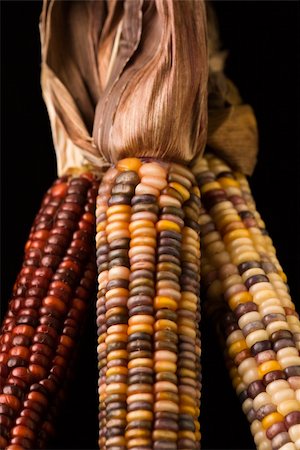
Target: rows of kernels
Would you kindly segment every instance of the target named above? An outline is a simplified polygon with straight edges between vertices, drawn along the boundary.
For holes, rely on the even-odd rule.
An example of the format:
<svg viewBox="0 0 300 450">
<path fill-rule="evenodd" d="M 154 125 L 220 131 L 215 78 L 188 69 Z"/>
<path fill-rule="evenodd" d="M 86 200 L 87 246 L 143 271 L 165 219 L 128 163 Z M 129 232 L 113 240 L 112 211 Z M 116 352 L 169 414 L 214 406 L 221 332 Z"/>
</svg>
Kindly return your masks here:
<svg viewBox="0 0 300 450">
<path fill-rule="evenodd" d="M 202 275 L 209 299 L 206 308 L 209 315 L 218 320 L 218 326 L 217 331 L 225 351 L 227 367 L 232 379 L 233 386 L 242 404 L 242 408 L 251 424 L 256 417 L 256 412 L 253 407 L 253 401 L 248 392 L 248 386 L 251 390 L 251 383 L 257 383 L 259 378 L 257 364 L 253 360 L 243 334 L 235 316 L 232 312 L 228 312 L 228 307 L 225 302 L 223 294 L 231 287 L 230 279 L 236 276 L 237 270 L 235 266 L 228 263 L 224 266 L 220 265 L 216 265 L 216 261 L 212 261 L 211 255 L 207 251 L 209 239 L 207 239 L 211 230 L 216 233 L 215 228 L 211 219 L 202 207 L 200 217 L 202 253 L 201 263 Z M 259 448 L 271 448 L 270 443 L 266 437 L 264 432 L 261 427 L 253 429 L 254 439 Z M 246 292 L 243 288 L 242 280 L 238 280 L 240 294 Z M 220 289 L 216 289 L 212 292 L 211 288 L 214 283 L 219 285 Z M 215 235 L 215 242 L 218 242 Z M 238 292 L 233 295 L 239 295 Z"/>
<path fill-rule="evenodd" d="M 266 431 L 263 426 L 262 422 L 262 418 L 266 416 L 271 412 L 276 411 L 276 407 L 271 403 L 263 405 L 261 409 L 255 409 L 253 394 L 253 387 L 259 386 L 259 391 L 263 392 L 264 390 L 263 385 L 258 385 L 259 381 L 254 384 L 248 386 L 247 380 L 243 381 L 243 377 L 240 376 L 238 370 L 239 360 L 243 350 L 239 353 L 234 354 L 226 348 L 225 353 L 226 361 L 228 370 L 232 378 L 232 382 L 237 394 L 242 407 L 242 409 L 250 424 L 250 428 L 256 445 L 259 450 L 267 450 L 272 449 L 271 442 L 266 435 Z M 235 317 L 232 312 L 227 312 L 222 316 L 223 326 L 223 331 L 226 337 L 226 328 L 230 334 L 230 328 L 238 329 L 238 325 Z M 278 420 L 283 420 L 279 416 Z M 243 351 L 247 352 L 247 348 Z"/>
<path fill-rule="evenodd" d="M 129 439 L 126 445 L 125 435 L 126 427 L 128 424 L 128 418 L 132 412 L 132 403 L 128 401 L 131 383 L 131 372 L 135 365 L 133 361 L 133 355 L 129 348 L 135 326 L 134 320 L 131 316 L 129 297 L 130 289 L 130 270 L 132 251 L 130 244 L 132 211 L 129 209 L 139 178 L 136 172 L 125 166 L 118 168 L 120 175 L 116 178 L 110 201 L 115 205 L 114 195 L 119 196 L 119 204 L 126 208 L 120 212 L 126 215 L 116 217 L 116 221 L 120 235 L 113 235 L 110 246 L 113 251 L 113 255 L 115 263 L 110 270 L 112 283 L 115 283 L 117 296 L 112 310 L 116 312 L 115 320 L 123 326 L 122 333 L 125 332 L 124 324 L 127 328 L 128 337 L 119 342 L 113 353 L 114 358 L 122 362 L 121 366 L 123 373 L 116 375 L 116 381 L 123 383 L 127 382 L 127 373 L 128 375 L 128 386 L 127 399 L 122 390 L 122 397 L 119 398 L 119 404 L 117 405 L 114 397 L 114 405 L 115 411 L 112 419 L 120 421 L 116 424 L 119 429 L 116 436 L 116 431 L 107 441 L 107 445 L 116 446 L 121 449 L 125 446 L 132 447 Z M 110 230 L 110 223 L 107 228 L 108 234 Z"/>
<path fill-rule="evenodd" d="M 159 221 L 159 201 L 161 193 L 165 188 L 167 184 L 167 170 L 155 161 L 142 165 L 139 171 L 141 182 L 138 191 L 142 193 L 141 201 L 144 212 L 144 218 L 148 220 L 148 224 L 143 224 L 143 228 L 147 228 L 147 234 L 153 241 L 149 243 L 154 251 L 143 264 L 143 269 L 150 271 L 151 275 L 151 285 L 146 289 L 149 289 L 148 295 L 151 300 L 151 312 L 153 319 L 146 332 L 152 335 L 152 349 L 153 363 L 148 369 L 148 378 L 153 392 L 151 410 L 153 412 L 150 438 L 146 442 L 149 448 L 159 448 L 160 442 L 162 438 L 162 430 L 164 430 L 164 435 L 163 439 L 174 438 L 174 428 L 172 424 L 166 430 L 164 418 L 169 413 L 164 410 L 164 400 L 167 405 L 168 395 L 168 388 L 162 392 L 161 387 L 163 378 L 160 378 L 160 373 L 163 365 L 167 366 L 169 353 L 164 347 L 169 344 L 161 338 L 164 333 L 162 326 L 164 316 L 161 313 L 161 302 L 168 299 L 157 294 L 156 285 L 157 264 L 160 264 L 163 257 L 159 250 L 159 240 L 157 243 L 157 237 L 162 224 Z M 175 442 L 177 438 L 177 434 L 175 432 Z M 164 363 L 164 358 L 168 359 Z"/>
<path fill-rule="evenodd" d="M 263 314 L 271 335 L 279 330 L 286 330 L 285 336 L 273 334 L 279 342 L 274 342 L 274 348 L 276 352 L 283 347 L 295 347 L 299 352 L 300 346 L 300 323 L 298 314 L 295 310 L 295 306 L 292 301 L 286 283 L 286 277 L 276 257 L 276 252 L 271 240 L 265 229 L 265 225 L 256 209 L 247 180 L 240 174 L 236 174 L 237 180 L 236 195 L 229 197 L 236 208 L 240 207 L 239 215 L 240 214 L 245 226 L 249 230 L 255 246 L 258 250 L 257 240 L 259 239 L 261 243 L 261 265 L 260 274 L 264 273 L 271 284 L 279 301 L 277 311 L 278 316 L 271 315 L 272 311 L 269 303 L 265 311 L 261 308 L 261 313 Z M 290 349 L 290 355 L 286 355 L 285 359 L 281 358 L 282 353 L 276 356 L 284 370 L 286 377 L 291 378 L 300 375 L 300 359 L 293 349 Z M 229 171 L 229 168 L 225 165 L 222 169 Z M 227 172 L 233 177 L 233 173 Z M 292 384 L 295 384 L 294 380 L 291 380 Z M 226 185 L 223 190 L 227 191 Z"/>
<path fill-rule="evenodd" d="M 154 312 L 153 301 L 155 294 L 155 269 L 156 233 L 155 226 L 158 216 L 157 198 L 159 194 L 160 186 L 165 184 L 165 174 L 160 165 L 156 163 L 150 163 L 136 168 L 138 175 L 134 172 L 137 179 L 137 184 L 134 197 L 132 199 L 132 214 L 129 228 L 131 233 L 130 250 L 130 293 L 128 302 L 129 318 L 129 333 L 128 352 L 130 356 L 128 376 L 129 391 L 127 399 L 128 409 L 126 434 L 127 448 L 143 447 L 152 448 L 152 430 L 154 397 L 153 388 L 154 369 L 152 337 L 154 333 Z M 155 174 L 159 175 L 157 180 Z"/>
<path fill-rule="evenodd" d="M 109 246 L 105 229 L 107 224 L 107 215 L 108 203 L 115 178 L 117 174 L 115 170 L 109 170 L 105 175 L 99 188 L 96 206 L 96 252 L 98 271 L 102 273 L 98 277 L 97 312 L 98 342 L 97 353 L 98 351 L 98 362 L 99 376 L 98 380 L 99 392 L 99 403 L 100 407 L 99 412 L 99 447 L 106 450 L 106 391 L 107 353 L 107 343 L 106 299 L 105 297 L 107 289 L 108 279 Z"/>
<path fill-rule="evenodd" d="M 300 352 L 300 325 L 299 316 L 295 310 L 295 307 L 291 300 L 287 283 L 287 278 L 276 256 L 276 251 L 270 238 L 265 228 L 265 225 L 256 209 L 255 203 L 252 197 L 249 185 L 247 180 L 242 174 L 235 174 L 240 184 L 241 195 L 244 201 L 245 206 L 247 207 L 252 214 L 257 225 L 259 238 L 263 241 L 265 256 L 262 263 L 264 269 L 277 294 L 280 298 L 286 313 L 287 320 L 295 342 L 296 347 Z"/>
<path fill-rule="evenodd" d="M 165 188 L 159 200 L 160 208 L 160 216 L 156 226 L 158 234 L 158 247 L 155 308 L 155 367 L 155 419 L 153 437 L 156 441 L 154 449 L 166 448 L 177 449 L 179 408 L 178 379 L 176 374 L 178 355 L 178 333 L 177 316 L 178 302 L 180 298 L 180 279 L 181 269 L 180 265 L 183 219 L 184 214 L 181 207 L 182 195 L 179 191 L 181 185 L 173 181 L 173 187 L 171 186 L 170 169 Z"/>
<path fill-rule="evenodd" d="M 81 325 L 86 307 L 81 305 L 87 300 L 85 292 L 81 289 L 80 282 L 87 283 L 89 295 L 93 284 L 85 278 L 80 280 L 89 258 L 93 243 L 94 223 L 95 185 L 89 176 L 85 175 L 68 181 L 66 177 L 57 181 L 47 194 L 44 204 L 34 223 L 26 249 L 23 267 L 35 269 L 26 291 L 21 287 L 22 293 L 16 289 L 15 293 L 18 297 L 13 299 L 10 309 L 16 317 L 16 326 L 12 329 L 11 356 L 7 362 L 8 371 L 1 396 L 1 422 L 5 421 L 7 426 L 1 428 L 2 438 L 1 446 L 31 448 L 39 445 L 39 434 L 44 433 L 44 441 L 52 426 L 42 426 L 45 415 L 64 381 L 75 344 L 74 339 Z M 35 245 L 36 240 L 41 240 L 42 234 L 45 242 Z M 31 246 L 39 251 L 31 254 Z M 91 269 L 90 273 L 93 280 L 95 272 Z M 17 281 L 22 283 L 22 276 Z"/>
<path fill-rule="evenodd" d="M 260 377 L 264 377 L 263 380 L 268 382 L 272 382 L 273 377 L 279 376 L 283 375 L 281 367 L 276 360 L 276 357 L 274 351 L 270 351 L 271 343 L 267 341 L 269 334 L 274 335 L 269 331 L 274 331 L 268 329 L 269 333 L 267 335 L 263 329 L 268 327 L 268 323 L 262 323 L 261 316 L 260 314 L 258 317 L 255 317 L 254 324 L 253 326 L 250 320 L 246 332 L 250 334 L 246 337 L 247 345 L 254 348 L 251 349 L 254 356 L 258 363 L 259 375 Z M 266 283 L 266 277 L 261 273 L 260 264 L 249 264 L 247 268 L 247 263 L 245 260 L 244 263 L 239 266 L 242 268 L 241 275 L 244 271 L 248 272 L 243 281 L 249 284 L 248 288 L 251 292 L 251 287 L 255 282 Z M 219 188 L 217 195 L 215 193 L 215 198 L 218 197 L 218 200 L 225 203 L 226 197 L 222 193 L 221 187 L 216 180 L 213 173 L 208 170 L 213 167 L 207 165 L 206 166 L 204 161 L 204 181 L 202 177 L 202 182 L 206 182 L 215 183 L 211 185 L 213 189 Z M 228 222 L 231 229 L 236 232 L 231 234 L 231 237 L 240 238 L 247 238 L 248 234 L 243 232 L 243 227 L 241 227 L 238 219 L 230 223 L 233 214 L 232 214 L 230 202 L 227 202 L 227 208 L 229 211 L 229 216 L 230 220 Z M 214 195 L 210 195 L 207 202 L 210 208 L 210 212 L 212 212 L 212 217 L 214 213 L 215 224 L 216 222 L 220 230 L 224 232 L 222 229 L 224 223 L 220 222 L 220 216 L 221 215 L 217 216 L 216 211 L 219 211 L 223 208 L 214 208 L 213 203 L 210 203 Z M 230 198 L 237 196 L 238 192 L 237 182 L 236 182 L 233 176 L 228 183 L 222 183 L 229 185 L 229 189 L 227 186 L 223 186 L 227 189 Z M 251 248 L 251 245 L 244 239 L 242 243 L 241 241 L 238 243 L 243 245 L 239 246 L 239 245 L 235 248 L 240 248 L 240 251 L 243 250 L 248 253 L 248 256 L 255 252 L 256 249 Z M 213 169 L 217 172 L 221 178 L 227 178 L 223 176 L 227 173 L 221 163 L 216 163 Z M 237 256 L 238 252 L 234 253 L 234 246 L 230 246 L 230 240 L 225 241 L 226 238 L 224 238 L 225 243 L 227 244 L 227 248 L 233 260 L 233 262 L 238 263 L 233 259 Z M 255 373 L 255 367 L 253 363 L 249 363 L 246 368 L 248 373 L 248 377 L 252 373 L 253 377 L 257 377 L 257 373 Z M 281 443 L 283 446 L 284 439 L 288 439 L 288 435 L 283 435 L 277 437 L 277 444 L 281 438 Z M 210 189 L 210 185 L 203 186 L 206 194 Z M 294 403 L 289 403 L 287 406 L 296 408 L 298 404 Z M 239 347 L 242 341 L 238 342 L 240 343 L 235 344 L 236 348 Z M 283 321 L 279 320 L 280 324 L 279 326 L 282 327 L 283 325 Z M 255 331 L 250 332 L 251 327 Z M 225 231 L 228 226 L 229 225 L 225 225 Z M 231 300 L 231 306 L 233 306 L 232 299 Z M 205 202 L 205 194 L 203 196 Z M 224 214 L 225 219 L 227 214 Z M 268 421 L 263 423 L 268 424 Z M 238 301 L 242 300 L 241 297 Z M 278 420 L 279 416 L 276 416 Z M 247 314 L 249 315 L 250 310 Z M 250 340 L 248 336 L 250 335 Z M 261 343 L 260 341 L 256 339 L 260 339 Z M 234 277 L 231 278 L 234 280 Z M 267 374 L 270 372 L 270 375 Z M 278 319 L 278 317 L 274 316 Z M 277 355 L 280 357 L 281 355 Z"/>
<path fill-rule="evenodd" d="M 126 413 L 125 421 L 118 423 L 119 427 L 108 436 L 108 424 L 106 419 L 105 438 L 101 444 L 121 450 L 125 447 L 132 450 L 196 448 L 196 440 L 200 440 L 198 417 L 200 401 L 200 336 L 197 330 L 197 322 L 200 317 L 199 293 L 199 242 L 197 221 L 199 206 L 199 192 L 192 174 L 186 169 L 176 164 L 165 164 L 154 161 L 143 163 L 134 157 L 119 161 L 116 167 L 119 174 L 110 193 L 118 195 L 117 201 L 124 202 L 114 211 L 117 221 L 129 221 L 128 226 L 123 222 L 115 229 L 109 218 L 103 223 L 104 235 L 108 235 L 107 231 L 114 233 L 108 245 L 112 246 L 117 240 L 120 244 L 128 238 L 129 247 L 121 250 L 123 255 L 118 255 L 118 264 L 123 265 L 121 274 L 118 266 L 117 278 L 128 277 L 129 285 L 123 281 L 118 289 L 128 289 L 126 304 L 128 312 L 127 320 L 120 324 L 121 318 L 116 310 L 117 330 L 123 333 L 127 343 L 126 354 L 121 346 L 114 352 L 119 357 L 127 357 L 127 363 L 122 369 L 127 376 L 127 388 L 123 398 L 127 408 L 114 397 L 114 406 L 119 408 L 120 414 Z M 177 317 L 178 304 L 181 300 L 181 281 L 186 288 L 185 297 L 181 304 L 181 317 Z M 101 401 L 100 409 L 110 410 L 107 394 Z M 127 255 L 129 264 L 127 273 L 122 258 Z M 181 394 L 181 420 L 179 420 L 179 387 Z M 108 388 L 109 368 L 106 373 L 106 395 Z M 184 277 L 180 279 L 182 265 L 184 265 Z M 182 336 L 179 345 L 178 334 L 179 328 Z M 109 366 L 107 345 L 105 355 Z M 179 364 L 178 349 L 182 353 Z M 186 279 L 192 274 L 192 283 Z M 183 232 L 185 236 L 182 250 L 182 238 Z M 181 387 L 177 375 L 177 370 L 180 375 Z M 193 334 L 192 345 L 189 341 Z M 99 282 L 102 276 L 100 269 Z M 119 386 L 123 379 L 119 378 Z M 116 424 L 116 416 L 112 425 Z M 111 212 L 110 206 L 107 215 Z"/>
<path fill-rule="evenodd" d="M 249 291 L 253 293 L 254 300 L 256 299 L 260 306 L 260 311 L 265 321 L 266 329 L 271 338 L 275 336 L 275 341 L 281 339 L 277 332 L 285 332 L 285 338 L 290 331 L 287 316 L 292 316 L 293 323 L 298 323 L 298 317 L 294 314 L 286 314 L 294 311 L 295 307 L 285 289 L 275 289 L 267 276 L 257 273 L 247 280 L 249 284 Z M 223 176 L 224 172 L 228 167 L 218 160 L 214 160 L 212 167 L 218 179 L 225 180 L 223 183 L 225 192 L 230 200 L 238 198 L 241 203 L 243 202 L 239 185 L 236 180 L 232 181 L 236 184 L 234 192 L 230 191 L 231 188 L 226 187 L 226 177 Z M 282 359 L 281 354 L 277 352 L 276 342 L 274 342 L 274 348 L 277 354 L 278 361 L 284 370 L 286 375 L 290 372 L 297 374 L 300 361 L 299 356 L 293 355 L 293 350 L 291 349 L 291 357 Z M 277 317 L 270 314 L 278 314 L 278 308 L 272 309 L 271 304 L 275 306 L 277 304 L 283 306 Z M 248 224 L 249 229 L 255 229 L 256 225 L 255 222 Z M 265 315 L 264 306 L 268 305 L 268 314 Z M 259 266 L 263 266 L 258 259 Z M 259 271 L 256 266 L 254 270 Z M 231 174 L 232 178 L 235 175 Z"/>
<path fill-rule="evenodd" d="M 279 302 L 277 303 L 279 304 L 275 315 L 275 311 L 270 310 L 270 301 L 268 305 L 265 302 L 266 308 L 264 311 L 261 311 L 267 328 L 269 328 L 269 333 L 275 342 L 273 342 L 273 347 L 277 354 L 277 358 L 283 368 L 286 369 L 281 358 L 282 358 L 283 354 L 280 350 L 282 344 L 287 347 L 294 347 L 294 345 L 290 331 L 284 329 L 288 326 L 286 326 L 286 319 L 284 315 L 287 312 L 285 308 L 280 308 L 280 302 L 283 307 L 284 301 L 282 294 Z M 288 357 L 285 361 L 291 363 L 291 359 L 293 360 L 295 365 L 292 370 L 298 369 L 295 367 L 298 361 L 297 353 L 296 349 L 287 348 L 282 350 L 285 352 L 289 352 L 290 357 L 293 352 L 295 354 L 287 361 Z M 291 408 L 296 408 L 296 411 L 299 407 L 299 404 L 290 402 L 288 405 Z M 285 341 L 285 344 L 281 338 L 284 338 L 283 333 L 284 333 L 286 338 L 289 338 L 290 342 Z M 272 322 L 277 320 L 276 327 L 272 329 Z M 266 264 L 262 263 L 262 267 L 265 269 Z M 283 293 L 277 290 L 277 293 Z M 289 366 L 288 371 L 292 368 Z M 278 329 L 278 323 L 280 328 Z"/>
<path fill-rule="evenodd" d="M 13 289 L 12 298 L 9 304 L 8 310 L 2 323 L 0 341 L 1 348 L 0 353 L 8 352 L 12 345 L 12 330 L 16 324 L 16 317 L 22 309 L 26 308 L 25 301 L 26 297 L 32 297 L 38 292 L 37 290 L 40 286 L 36 284 L 36 268 L 39 267 L 41 259 L 44 255 L 44 249 L 47 244 L 49 233 L 53 226 L 53 218 L 56 217 L 59 207 L 66 195 L 66 190 L 67 186 L 66 182 L 67 178 L 65 177 L 55 181 L 52 187 L 48 189 L 47 193 L 43 199 L 41 207 L 33 223 L 24 251 L 24 257 L 21 270 L 14 285 Z M 31 285 L 33 277 L 35 280 L 35 284 Z M 1 370 L 1 376 L 3 375 Z"/>
<path fill-rule="evenodd" d="M 199 445 L 201 436 L 198 418 L 200 414 L 201 375 L 200 358 L 201 350 L 200 333 L 199 328 L 196 324 L 200 322 L 200 297 L 199 293 L 200 285 L 200 241 L 199 234 L 200 228 L 198 223 L 200 210 L 200 193 L 198 188 L 194 184 L 194 180 L 189 180 L 190 182 L 188 189 L 191 194 L 186 198 L 183 208 L 185 215 L 185 225 L 182 232 L 182 245 L 181 260 L 182 271 L 180 279 L 181 291 L 181 297 L 178 308 L 178 319 L 179 359 L 177 374 L 178 374 L 179 394 L 179 419 L 180 429 L 178 445 L 178 449 L 193 448 L 199 448 Z"/>
<path fill-rule="evenodd" d="M 244 176 L 238 174 L 237 178 L 239 182 L 234 181 L 237 185 L 236 189 L 238 195 L 232 195 L 230 199 L 237 210 L 245 226 L 249 231 L 255 247 L 260 255 L 263 269 L 267 275 L 269 280 L 273 286 L 285 310 L 287 320 L 293 333 L 295 342 L 298 349 L 300 348 L 300 325 L 299 318 L 295 310 L 294 305 L 291 300 L 286 283 L 286 277 L 276 257 L 275 249 L 270 238 L 265 229 L 265 225 L 255 208 L 255 204 L 252 198 L 248 183 Z M 226 175 L 221 178 L 225 180 L 224 190 L 227 191 L 226 182 L 226 177 L 232 179 L 233 175 L 227 166 L 223 167 L 227 170 Z"/>
</svg>

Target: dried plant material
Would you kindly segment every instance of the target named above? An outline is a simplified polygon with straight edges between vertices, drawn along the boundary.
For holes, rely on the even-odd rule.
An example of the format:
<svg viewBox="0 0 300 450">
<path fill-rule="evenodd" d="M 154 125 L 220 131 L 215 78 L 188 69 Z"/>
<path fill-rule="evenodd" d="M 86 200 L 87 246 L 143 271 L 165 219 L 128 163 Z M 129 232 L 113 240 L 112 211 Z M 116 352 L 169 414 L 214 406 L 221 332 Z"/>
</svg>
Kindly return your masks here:
<svg viewBox="0 0 300 450">
<path fill-rule="evenodd" d="M 170 0 L 160 1 L 135 0 L 117 1 L 77 1 L 61 2 L 53 0 L 45 0 L 40 25 L 42 48 L 42 88 L 51 119 L 52 129 L 59 165 L 59 172 L 65 171 L 70 145 L 63 142 L 62 136 L 74 144 L 73 155 L 80 148 L 84 157 L 93 164 L 103 165 L 103 156 L 110 164 L 128 155 L 150 157 L 188 162 L 196 155 L 202 154 L 206 142 L 207 120 L 207 81 L 208 75 L 205 4 L 203 0 L 174 1 Z M 92 128 L 95 142 L 92 138 Z"/>
<path fill-rule="evenodd" d="M 251 106 L 243 104 L 238 90 L 234 84 L 224 75 L 224 69 L 227 52 L 219 50 L 221 47 L 216 16 L 210 2 L 206 3 L 207 16 L 209 63 L 208 100 L 208 126 L 207 145 L 211 149 L 218 155 L 223 158 L 236 170 L 243 172 L 244 174 L 251 175 L 255 167 L 258 148 L 258 131 L 254 112 Z"/>
<path fill-rule="evenodd" d="M 140 156 L 188 162 L 195 156 L 202 153 L 206 140 L 207 112 L 206 96 L 207 76 L 207 54 L 206 31 L 204 1 L 160 1 L 144 2 L 131 0 L 124 3 L 124 14 L 122 20 L 122 32 L 119 39 L 118 52 L 107 86 L 97 105 L 94 127 L 94 138 L 101 154 L 113 162 L 128 156 Z"/>
<path fill-rule="evenodd" d="M 257 150 L 258 149 L 257 126 L 255 116 L 252 109 L 249 105 L 237 105 L 228 107 L 223 109 L 209 110 L 208 139 L 207 145 L 214 150 L 217 155 L 229 162 L 231 167 L 241 171 L 247 175 L 251 175 L 255 167 Z"/>
<path fill-rule="evenodd" d="M 97 1 L 65 1 L 45 0 L 40 20 L 41 49 L 42 53 L 41 80 L 43 95 L 49 114 L 54 144 L 57 157 L 57 167 L 59 176 L 66 173 L 69 168 L 84 164 L 88 161 L 98 168 L 104 168 L 109 166 L 100 156 L 93 142 L 91 135 L 93 124 L 95 106 L 100 94 L 100 87 L 98 77 L 98 43 L 106 12 L 106 3 Z"/>
<path fill-rule="evenodd" d="M 229 162 L 234 168 L 250 175 L 255 165 L 258 144 L 256 120 L 251 107 L 243 104 L 237 89 L 224 73 L 224 66 L 227 52 L 221 51 L 216 18 L 209 2 L 201 0 L 146 0 L 70 1 L 44 0 L 40 24 L 42 51 L 42 86 L 44 98 L 48 108 L 60 175 L 70 167 L 88 162 L 105 170 L 109 164 L 127 156 L 152 157 L 188 163 L 197 161 L 202 155 L 205 144 Z"/>
</svg>

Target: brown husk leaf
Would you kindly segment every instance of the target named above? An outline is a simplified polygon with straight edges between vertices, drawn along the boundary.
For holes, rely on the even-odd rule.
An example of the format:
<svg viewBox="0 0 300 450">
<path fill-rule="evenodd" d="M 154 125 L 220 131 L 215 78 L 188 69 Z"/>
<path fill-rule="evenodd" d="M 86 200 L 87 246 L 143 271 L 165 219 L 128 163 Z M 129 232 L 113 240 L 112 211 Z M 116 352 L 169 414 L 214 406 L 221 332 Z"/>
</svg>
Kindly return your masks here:
<svg viewBox="0 0 300 450">
<path fill-rule="evenodd" d="M 250 106 L 242 105 L 237 89 L 225 76 L 223 70 L 226 53 L 219 51 L 219 39 L 215 18 L 208 4 L 208 43 L 207 38 L 205 0 L 99 0 L 70 1 L 44 0 L 40 23 L 42 51 L 42 65 L 41 80 L 44 98 L 48 109 L 56 152 L 59 174 L 65 173 L 69 168 L 89 163 L 104 170 L 110 164 L 126 156 L 152 157 L 189 163 L 201 157 L 206 143 L 235 168 L 249 174 L 253 170 L 257 148 L 257 134 L 255 118 Z M 207 136 L 207 115 L 209 115 Z"/>
<path fill-rule="evenodd" d="M 208 123 L 207 146 L 219 156 L 227 161 L 233 169 L 240 171 L 247 175 L 252 175 L 257 160 L 258 146 L 258 132 L 256 120 L 254 112 L 251 106 L 243 103 L 238 90 L 231 80 L 227 78 L 224 72 L 225 61 L 227 56 L 227 52 L 220 50 L 221 46 L 220 41 L 217 21 L 215 13 L 210 2 L 206 2 L 207 14 L 208 39 L 209 59 L 208 103 Z"/>
</svg>

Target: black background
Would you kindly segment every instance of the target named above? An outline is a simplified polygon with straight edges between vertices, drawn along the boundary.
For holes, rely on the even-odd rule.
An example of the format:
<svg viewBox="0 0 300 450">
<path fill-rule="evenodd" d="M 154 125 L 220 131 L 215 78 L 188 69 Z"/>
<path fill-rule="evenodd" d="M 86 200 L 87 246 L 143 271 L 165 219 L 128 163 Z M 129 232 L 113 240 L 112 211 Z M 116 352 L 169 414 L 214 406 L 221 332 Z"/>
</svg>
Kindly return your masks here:
<svg viewBox="0 0 300 450">
<path fill-rule="evenodd" d="M 299 210 L 299 74 L 299 3 L 291 1 L 232 1 L 219 1 L 214 3 L 219 19 L 223 44 L 230 52 L 227 64 L 227 73 L 238 86 L 245 101 L 253 106 L 257 117 L 260 135 L 260 151 L 259 160 L 254 174 L 250 181 L 257 205 L 275 245 L 279 259 L 288 277 L 292 296 L 299 310 L 299 279 L 299 227 L 300 223 Z M 1 52 L 2 92 L 1 113 L 2 162 L 1 259 L 1 281 L 2 307 L 4 312 L 16 276 L 21 265 L 23 248 L 33 219 L 38 209 L 43 195 L 56 176 L 56 165 L 47 112 L 42 99 L 40 84 L 40 49 L 38 23 L 41 6 L 41 1 L 7 2 L 1 1 Z M 201 412 L 202 445 L 203 449 L 253 449 L 254 445 L 248 426 L 223 365 L 222 354 L 218 347 L 208 321 L 204 318 L 202 322 L 202 344 L 203 384 Z M 50 444 L 52 448 L 71 448 L 84 449 L 97 447 L 97 377 L 95 333 L 94 319 L 92 314 L 89 319 L 88 332 L 82 340 L 75 379 L 70 385 L 69 397 L 59 421 L 57 439 Z"/>
</svg>

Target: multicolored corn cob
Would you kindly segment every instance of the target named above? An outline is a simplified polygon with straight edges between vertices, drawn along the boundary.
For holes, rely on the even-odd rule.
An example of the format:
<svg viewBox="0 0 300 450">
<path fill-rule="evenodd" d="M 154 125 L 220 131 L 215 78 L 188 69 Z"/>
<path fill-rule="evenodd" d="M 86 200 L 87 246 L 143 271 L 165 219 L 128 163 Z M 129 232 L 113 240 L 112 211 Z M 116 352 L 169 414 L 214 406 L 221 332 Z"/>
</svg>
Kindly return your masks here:
<svg viewBox="0 0 300 450">
<path fill-rule="evenodd" d="M 0 422 L 1 426 L 0 447 L 9 450 L 44 448 L 47 439 L 53 431 L 52 421 L 55 415 L 56 402 L 60 398 L 70 364 L 75 355 L 75 351 L 95 285 L 96 271 L 94 244 L 95 222 L 94 214 L 98 183 L 91 173 L 82 173 L 79 177 L 66 176 L 56 180 L 44 197 L 41 208 L 33 224 L 25 250 L 24 261 L 13 290 L 13 295 L 3 322 L 0 338 L 0 367 L 1 383 L 0 406 Z"/>
<path fill-rule="evenodd" d="M 100 408 L 99 413 L 99 447 L 104 450 L 178 450 L 199 448 L 200 436 L 198 417 L 200 410 L 200 336 L 198 324 L 200 319 L 199 288 L 200 276 L 200 245 L 198 220 L 200 209 L 199 191 L 194 177 L 188 169 L 178 164 L 132 158 L 120 161 L 106 173 L 100 186 L 97 200 L 96 217 L 97 234 L 96 239 L 99 288 L 97 306 Z"/>
<path fill-rule="evenodd" d="M 246 178 L 240 174 L 235 173 L 221 160 L 209 154 L 197 166 L 196 178 L 200 188 L 203 205 L 200 218 L 202 254 L 201 262 L 202 278 L 206 292 L 208 313 L 217 317 L 218 329 L 222 336 L 226 358 L 234 386 L 250 423 L 255 442 L 259 450 L 277 449 L 286 450 L 300 450 L 300 373 L 299 340 L 300 322 L 286 284 L 287 279 L 276 257 L 273 244 L 255 207 Z"/>
</svg>

